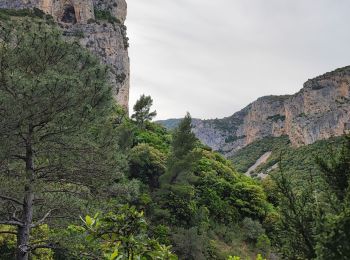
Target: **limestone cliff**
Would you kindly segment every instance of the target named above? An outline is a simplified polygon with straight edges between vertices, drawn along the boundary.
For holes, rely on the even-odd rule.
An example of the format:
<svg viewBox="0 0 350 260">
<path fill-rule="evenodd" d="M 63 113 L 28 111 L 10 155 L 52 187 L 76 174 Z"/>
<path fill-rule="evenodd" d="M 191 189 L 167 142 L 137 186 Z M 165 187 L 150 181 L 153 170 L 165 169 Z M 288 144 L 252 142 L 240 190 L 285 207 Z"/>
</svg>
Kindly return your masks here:
<svg viewBox="0 0 350 260">
<path fill-rule="evenodd" d="M 350 66 L 342 68 L 307 81 L 299 92 L 293 95 L 288 96 L 268 96 L 260 98 L 240 111 L 229 117 L 221 119 L 209 120 L 193 120 L 194 127 L 193 131 L 200 140 L 214 149 L 228 156 L 233 154 L 240 149 L 249 144 L 265 137 L 278 137 L 284 135 L 288 135 L 293 146 L 298 146 L 310 144 L 318 140 L 325 139 L 334 136 L 339 136 L 350 130 Z"/>
<path fill-rule="evenodd" d="M 79 38 L 80 43 L 91 51 L 100 58 L 103 63 L 107 64 L 110 68 L 110 81 L 113 86 L 114 96 L 118 103 L 126 109 L 128 108 L 129 92 L 129 81 L 130 69 L 128 53 L 128 39 L 126 36 L 126 28 L 124 24 L 126 17 L 127 6 L 125 0 L 0 0 L 0 8 L 13 9 L 36 8 L 40 9 L 54 18 L 62 29 L 65 36 Z"/>
</svg>

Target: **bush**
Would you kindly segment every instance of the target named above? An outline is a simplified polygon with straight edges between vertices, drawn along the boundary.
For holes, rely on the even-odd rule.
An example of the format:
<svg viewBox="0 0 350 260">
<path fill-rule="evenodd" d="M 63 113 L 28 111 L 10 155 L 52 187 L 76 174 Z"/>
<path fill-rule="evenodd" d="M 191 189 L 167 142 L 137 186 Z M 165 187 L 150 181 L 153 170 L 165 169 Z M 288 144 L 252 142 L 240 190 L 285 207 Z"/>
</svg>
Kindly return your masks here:
<svg viewBox="0 0 350 260">
<path fill-rule="evenodd" d="M 200 235 L 196 227 L 193 227 L 189 229 L 183 229 L 181 228 L 176 230 L 172 238 L 175 244 L 174 249 L 176 253 L 180 256 L 180 259 L 197 260 L 208 259 L 206 256 L 207 252 L 206 252 L 209 247 L 209 242 L 205 235 Z"/>
<path fill-rule="evenodd" d="M 265 233 L 265 231 L 262 226 L 258 221 L 253 220 L 250 218 L 245 218 L 242 222 L 243 230 L 245 237 L 246 240 L 252 242 L 257 242 L 259 237 Z"/>
<path fill-rule="evenodd" d="M 121 24 L 120 20 L 113 16 L 110 12 L 111 11 L 99 9 L 94 8 L 95 18 L 98 20 L 105 20 L 109 22 L 110 23 L 114 23 Z"/>
<path fill-rule="evenodd" d="M 268 256 L 270 252 L 271 246 L 271 242 L 267 235 L 265 234 L 261 234 L 258 238 L 257 240 L 256 247 L 260 252 L 262 252 L 265 257 L 269 257 Z"/>
<path fill-rule="evenodd" d="M 124 259 L 162 259 L 175 260 L 178 258 L 170 252 L 170 247 L 159 244 L 157 240 L 153 239 L 148 236 L 148 226 L 143 216 L 143 212 L 137 211 L 135 207 L 131 207 L 127 205 L 120 205 L 115 211 L 104 214 L 100 216 L 97 213 L 94 217 L 86 216 L 84 220 L 83 219 L 84 224 L 81 230 L 86 234 L 86 241 L 91 243 L 95 248 L 97 247 L 102 254 L 112 260 L 117 259 L 123 260 Z M 97 257 L 98 259 L 102 259 L 102 257 Z"/>
<path fill-rule="evenodd" d="M 165 173 L 165 155 L 158 150 L 154 148 L 147 144 L 139 144 L 132 149 L 129 158 L 130 173 L 130 177 L 139 179 L 144 183 L 148 185 L 152 189 L 159 187 L 159 180 L 158 182 L 159 177 Z"/>
</svg>

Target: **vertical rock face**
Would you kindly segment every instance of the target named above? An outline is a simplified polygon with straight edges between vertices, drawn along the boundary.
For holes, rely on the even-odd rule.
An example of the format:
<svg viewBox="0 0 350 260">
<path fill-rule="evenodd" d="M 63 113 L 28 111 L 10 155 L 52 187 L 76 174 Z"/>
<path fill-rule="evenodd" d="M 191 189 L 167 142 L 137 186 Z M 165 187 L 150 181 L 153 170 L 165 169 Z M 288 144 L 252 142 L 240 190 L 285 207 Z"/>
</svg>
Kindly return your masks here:
<svg viewBox="0 0 350 260">
<path fill-rule="evenodd" d="M 76 24 L 74 23 L 79 23 L 83 24 L 88 22 L 89 19 L 94 19 L 94 7 L 92 1 L 78 0 L 56 0 L 58 1 L 50 0 L 39 0 L 39 5 L 36 7 L 51 15 L 55 18 L 60 22 L 69 23 Z"/>
<path fill-rule="evenodd" d="M 217 150 L 228 156 L 233 154 L 238 150 L 255 141 L 264 137 L 271 136 L 278 136 L 285 135 L 285 110 L 284 103 L 290 96 L 267 96 L 260 98 L 246 107 L 242 110 L 229 117 L 222 119 L 194 121 L 194 127 L 193 131 L 200 140 L 215 150 Z"/>
<path fill-rule="evenodd" d="M 267 137 L 278 137 L 282 135 L 288 135 L 291 142 L 294 146 L 308 145 L 318 140 L 325 139 L 335 136 L 339 136 L 350 131 L 350 66 L 342 68 L 307 81 L 299 92 L 290 96 L 268 96 L 260 98 L 242 110 L 229 117 L 223 119 L 207 120 L 194 120 L 194 132 L 204 143 L 228 156 L 233 154 L 238 150 L 255 141 Z"/>
<path fill-rule="evenodd" d="M 350 130 L 350 67 L 346 67 L 326 74 L 308 81 L 304 84 L 304 88 L 285 103 L 285 112 L 286 118 L 285 129 L 292 143 L 297 146 L 313 143 L 318 140 L 341 135 Z"/>
<path fill-rule="evenodd" d="M 82 45 L 91 51 L 105 63 L 110 67 L 110 81 L 113 86 L 114 96 L 117 102 L 127 110 L 129 98 L 129 85 L 130 69 L 128 53 L 128 39 L 126 36 L 126 28 L 124 24 L 127 12 L 127 5 L 125 0 L 0 0 L 0 8 L 14 9 L 33 8 L 38 8 L 48 14 L 52 15 L 63 30 L 65 37 L 78 37 Z M 95 11 L 105 15 L 102 17 L 95 17 Z"/>
</svg>

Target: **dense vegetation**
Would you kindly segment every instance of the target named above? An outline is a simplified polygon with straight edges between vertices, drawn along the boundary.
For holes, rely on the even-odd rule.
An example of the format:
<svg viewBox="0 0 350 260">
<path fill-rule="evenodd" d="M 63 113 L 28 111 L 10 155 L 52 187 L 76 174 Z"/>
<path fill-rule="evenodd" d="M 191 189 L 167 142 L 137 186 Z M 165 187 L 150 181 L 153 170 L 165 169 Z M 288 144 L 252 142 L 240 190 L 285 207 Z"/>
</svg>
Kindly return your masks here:
<svg viewBox="0 0 350 260">
<path fill-rule="evenodd" d="M 280 150 L 283 149 L 289 145 L 289 140 L 287 136 L 277 138 L 269 137 L 256 141 L 252 143 L 240 150 L 233 156 L 230 158 L 233 162 L 238 172 L 244 173 L 265 153 L 271 151 L 278 156 L 280 154 Z"/>
<path fill-rule="evenodd" d="M 301 174 L 312 171 L 320 173 L 315 159 L 317 157 L 327 157 L 331 151 L 338 148 L 336 147 L 341 147 L 344 137 L 334 137 L 327 140 L 321 140 L 309 145 L 296 148 L 291 146 L 290 142 L 287 136 L 283 136 L 279 137 L 269 137 L 256 141 L 242 149 L 238 151 L 235 155 L 230 158 L 238 171 L 243 173 L 247 171 L 249 167 L 253 165 L 264 153 L 271 151 L 272 153 L 267 162 L 259 166 L 254 172 L 266 172 L 271 167 L 277 164 L 282 160 L 284 170 L 287 172 L 293 172 Z"/>
<path fill-rule="evenodd" d="M 236 173 L 230 162 L 225 159 L 220 155 L 209 150 L 199 142 L 191 131 L 191 119 L 188 114 L 171 136 L 162 126 L 147 121 L 142 127 L 136 122 L 137 127 L 129 121 L 121 126 L 129 128 L 129 133 L 133 127 L 132 146 L 129 152 L 129 178 L 136 178 L 141 181 L 140 196 L 137 203 L 146 213 L 153 229 L 152 233 L 163 243 L 167 245 L 173 245 L 174 252 L 182 259 L 226 259 L 230 254 L 254 257 L 254 252 L 260 251 L 256 246 L 258 240 L 266 239 L 263 245 L 265 252 L 269 253 L 269 241 L 261 224 L 273 211 L 272 207 L 266 200 L 266 196 L 262 188 L 256 181 Z M 244 244 L 248 248 L 241 248 Z M 254 231 L 257 226 L 259 231 Z"/>
<path fill-rule="evenodd" d="M 151 111 L 152 99 L 143 95 L 134 107 L 134 113 L 130 119 L 114 104 L 107 80 L 108 68 L 103 66 L 74 41 L 64 41 L 59 30 L 39 17 L 33 20 L 26 18 L 2 21 L 0 31 L 1 42 L 0 51 L 1 74 L 0 81 L 0 175 L 1 179 L 0 202 L 1 239 L 0 244 L 2 259 L 123 259 L 172 259 L 178 256 L 182 259 L 225 259 L 230 255 L 255 256 L 258 251 L 256 244 L 263 239 L 269 246 L 269 241 L 261 224 L 273 211 L 261 186 L 255 181 L 236 173 L 230 162 L 201 144 L 191 132 L 191 118 L 188 114 L 172 134 L 159 125 L 149 122 L 157 114 Z"/>
<path fill-rule="evenodd" d="M 280 257 L 284 259 L 349 259 L 350 203 L 349 183 L 350 177 L 350 138 L 334 139 L 338 149 L 326 150 L 330 142 L 322 142 L 295 150 L 289 147 L 287 138 L 267 139 L 255 143 L 238 153 L 234 159 L 236 169 L 231 162 L 202 144 L 191 131 L 192 120 L 190 114 L 186 115 L 171 132 L 151 121 L 157 113 L 151 110 L 153 99 L 143 94 L 135 105 L 131 119 L 114 102 L 108 80 L 108 68 L 100 64 L 96 58 L 81 48 L 76 41 L 63 41 L 60 32 L 45 17 L 35 15 L 35 19 L 22 18 L 33 15 L 26 13 L 13 19 L 0 19 L 0 249 L 1 259 L 159 259 L 259 259 Z M 274 152 L 263 169 L 279 162 L 280 169 L 262 181 L 239 174 L 236 170 L 244 171 L 266 151 Z M 316 151 L 328 152 L 327 159 Z"/>
<path fill-rule="evenodd" d="M 349 201 L 350 157 L 350 137 L 345 136 L 318 141 L 311 145 L 294 148 L 290 146 L 287 137 L 273 138 L 266 138 L 255 142 L 240 151 L 232 158 L 239 170 L 245 171 L 262 155 L 268 151 L 273 151 L 267 162 L 258 167 L 255 172 L 266 172 L 272 165 L 280 166 L 269 173 L 269 177 L 261 181 L 268 196 L 268 200 L 275 206 L 278 213 L 278 220 L 270 231 L 269 236 L 276 251 L 285 259 L 349 259 L 350 251 L 349 244 L 350 234 Z"/>
<path fill-rule="evenodd" d="M 330 146 L 335 149 L 328 151 L 327 157 L 322 157 L 316 156 L 314 162 L 309 164 L 317 167 L 319 171 L 313 170 L 310 166 L 310 170 L 301 171 L 285 170 L 282 161 L 279 172 L 273 174 L 270 179 L 265 180 L 265 187 L 269 191 L 271 202 L 274 202 L 279 212 L 280 220 L 277 224 L 272 239 L 276 246 L 276 248 L 284 258 L 293 259 L 350 259 L 350 253 L 350 184 L 350 137 L 344 137 L 339 146 Z"/>
</svg>

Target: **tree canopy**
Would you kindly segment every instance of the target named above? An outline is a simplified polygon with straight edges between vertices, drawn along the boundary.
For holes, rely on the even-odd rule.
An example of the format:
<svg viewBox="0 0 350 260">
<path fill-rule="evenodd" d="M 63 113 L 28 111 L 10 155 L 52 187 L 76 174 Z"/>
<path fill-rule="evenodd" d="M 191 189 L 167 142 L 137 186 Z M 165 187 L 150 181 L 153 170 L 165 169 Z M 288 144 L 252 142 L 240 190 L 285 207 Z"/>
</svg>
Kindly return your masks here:
<svg viewBox="0 0 350 260">
<path fill-rule="evenodd" d="M 143 126 L 145 122 L 151 120 L 157 115 L 156 111 L 150 112 L 152 111 L 150 111 L 153 104 L 153 99 L 149 96 L 145 96 L 144 94 L 140 96 L 140 97 L 135 104 L 133 108 L 134 112 L 134 115 L 133 113 L 132 118 L 141 126 Z"/>
</svg>

